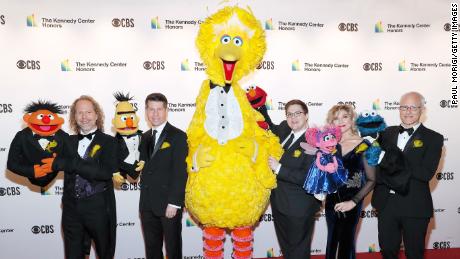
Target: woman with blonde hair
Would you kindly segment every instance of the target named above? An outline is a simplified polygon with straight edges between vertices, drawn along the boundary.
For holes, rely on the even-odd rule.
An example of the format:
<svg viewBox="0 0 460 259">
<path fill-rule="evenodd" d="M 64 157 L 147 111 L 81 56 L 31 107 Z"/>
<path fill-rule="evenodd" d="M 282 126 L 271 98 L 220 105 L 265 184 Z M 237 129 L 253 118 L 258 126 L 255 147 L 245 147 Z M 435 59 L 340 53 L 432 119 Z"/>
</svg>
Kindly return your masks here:
<svg viewBox="0 0 460 259">
<path fill-rule="evenodd" d="M 327 119 L 327 123 L 337 126 L 341 129 L 342 136 L 340 142 L 342 159 L 344 166 L 348 171 L 348 176 L 347 183 L 336 192 L 328 195 L 326 198 L 325 208 L 328 231 L 326 254 L 326 259 L 336 258 L 345 259 L 352 259 L 356 258 L 355 245 L 355 232 L 359 219 L 362 206 L 362 200 L 373 188 L 375 184 L 375 168 L 369 165 L 366 160 L 364 154 L 370 143 L 360 137 L 355 122 L 357 116 L 352 106 L 348 105 L 334 105 L 328 112 Z"/>
</svg>

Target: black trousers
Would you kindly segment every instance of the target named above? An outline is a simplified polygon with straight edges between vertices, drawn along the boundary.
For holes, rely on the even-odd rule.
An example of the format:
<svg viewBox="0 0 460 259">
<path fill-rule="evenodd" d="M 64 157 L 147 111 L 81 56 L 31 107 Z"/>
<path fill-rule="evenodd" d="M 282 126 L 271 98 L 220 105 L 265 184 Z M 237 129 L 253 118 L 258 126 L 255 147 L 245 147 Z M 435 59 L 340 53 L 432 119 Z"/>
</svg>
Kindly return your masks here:
<svg viewBox="0 0 460 259">
<path fill-rule="evenodd" d="M 326 253 L 326 259 L 333 259 L 337 258 L 342 259 L 355 259 L 356 257 L 355 239 L 356 227 L 358 223 L 362 206 L 362 202 L 360 202 L 351 210 L 345 213 L 336 212 L 333 208 L 326 207 L 325 212 L 328 231 Z"/>
<path fill-rule="evenodd" d="M 289 215 L 285 215 L 272 206 L 272 212 L 274 219 L 275 232 L 284 257 L 286 259 L 310 259 L 311 245 L 312 236 L 315 220 L 315 212 L 308 215 L 298 217 Z"/>
<path fill-rule="evenodd" d="M 162 250 L 163 244 L 163 236 L 165 242 L 167 258 L 170 259 L 182 259 L 182 238 L 181 234 L 182 228 L 182 210 L 178 208 L 176 215 L 170 219 L 163 216 L 157 216 L 151 211 L 141 211 L 141 219 L 146 251 L 146 259 L 164 259 Z"/>
<path fill-rule="evenodd" d="M 88 238 L 93 239 L 98 258 L 103 259 L 113 259 L 115 250 L 116 216 L 114 200 L 110 200 L 112 196 L 109 192 L 114 190 L 110 189 L 87 198 L 81 199 L 66 198 L 63 202 L 62 227 L 64 235 L 65 251 L 66 259 L 83 259 L 88 249 Z"/>
<path fill-rule="evenodd" d="M 399 253 L 401 241 L 402 239 L 404 241 L 405 253 L 407 259 L 422 259 L 424 254 L 425 244 L 425 238 L 430 218 L 422 218 L 399 216 L 396 210 L 393 208 L 390 197 L 387 205 L 384 210 L 378 212 L 378 232 L 379 244 L 381 249 L 381 253 L 384 259 L 397 259 Z"/>
</svg>

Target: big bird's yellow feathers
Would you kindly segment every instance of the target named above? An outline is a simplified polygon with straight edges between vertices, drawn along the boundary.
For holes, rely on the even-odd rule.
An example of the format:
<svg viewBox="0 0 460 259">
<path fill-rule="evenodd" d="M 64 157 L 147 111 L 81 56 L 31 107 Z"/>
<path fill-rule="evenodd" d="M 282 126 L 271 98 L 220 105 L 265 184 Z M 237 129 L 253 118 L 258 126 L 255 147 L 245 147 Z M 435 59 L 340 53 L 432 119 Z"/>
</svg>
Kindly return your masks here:
<svg viewBox="0 0 460 259">
<path fill-rule="evenodd" d="M 256 223 L 267 206 L 271 189 L 276 188 L 276 178 L 268 166 L 268 157 L 273 156 L 279 159 L 282 151 L 276 136 L 258 127 L 257 121 L 264 118 L 250 106 L 244 92 L 238 84 L 238 80 L 255 69 L 262 59 L 266 48 L 264 32 L 259 21 L 249 12 L 238 7 L 225 7 L 209 17 L 202 23 L 196 41 L 196 45 L 203 61 L 207 67 L 206 72 L 209 78 L 203 82 L 198 96 L 196 100 L 196 110 L 187 131 L 189 146 L 189 154 L 187 158 L 189 175 L 187 184 L 185 202 L 188 210 L 202 225 L 224 228 L 232 228 L 244 226 L 251 226 Z M 224 144 L 220 143 L 208 133 L 204 125 L 206 120 L 206 106 L 210 92 L 210 82 L 219 86 L 230 85 L 240 109 L 243 125 L 243 129 L 240 135 L 229 140 Z M 215 158 L 211 165 L 197 170 L 192 168 L 199 148 L 209 148 L 209 154 Z"/>
</svg>

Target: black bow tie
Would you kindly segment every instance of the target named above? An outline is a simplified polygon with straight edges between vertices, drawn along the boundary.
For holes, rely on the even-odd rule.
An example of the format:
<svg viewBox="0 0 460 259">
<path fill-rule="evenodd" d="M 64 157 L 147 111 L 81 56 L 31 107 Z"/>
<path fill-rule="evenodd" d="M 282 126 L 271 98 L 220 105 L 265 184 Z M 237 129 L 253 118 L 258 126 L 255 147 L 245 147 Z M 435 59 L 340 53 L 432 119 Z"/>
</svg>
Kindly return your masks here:
<svg viewBox="0 0 460 259">
<path fill-rule="evenodd" d="M 410 137 L 413 133 L 414 131 L 414 128 L 413 127 L 409 128 L 404 128 L 403 126 L 399 126 L 399 134 L 400 134 L 406 131 Z"/>
<path fill-rule="evenodd" d="M 33 138 L 37 140 L 37 141 L 41 139 L 47 139 L 48 141 L 52 141 L 54 140 L 54 136 L 43 136 L 36 134 L 32 137 L 35 137 Z"/>
<path fill-rule="evenodd" d="M 126 139 L 131 139 L 129 138 L 139 135 L 136 133 L 130 135 L 126 135 L 122 136 L 128 138 Z"/>
<path fill-rule="evenodd" d="M 92 140 L 93 137 L 95 133 L 94 131 L 93 133 L 91 133 L 84 135 L 79 133 L 78 135 L 78 139 L 79 141 L 83 139 L 84 138 L 88 138 L 86 139 Z"/>
<path fill-rule="evenodd" d="M 230 89 L 231 85 L 229 84 L 227 84 L 224 86 L 223 87 L 215 84 L 214 85 L 211 81 L 210 85 L 210 89 L 213 89 L 217 86 L 222 87 L 226 93 L 228 93 Z"/>
</svg>

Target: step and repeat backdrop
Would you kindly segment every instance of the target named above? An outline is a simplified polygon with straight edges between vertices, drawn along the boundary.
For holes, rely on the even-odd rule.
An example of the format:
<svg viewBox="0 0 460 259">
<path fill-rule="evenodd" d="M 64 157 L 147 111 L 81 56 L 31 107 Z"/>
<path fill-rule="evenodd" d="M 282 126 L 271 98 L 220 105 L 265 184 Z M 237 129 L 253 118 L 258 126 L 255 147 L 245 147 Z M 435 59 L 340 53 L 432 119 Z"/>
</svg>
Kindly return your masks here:
<svg viewBox="0 0 460 259">
<path fill-rule="evenodd" d="M 441 0 L 419 1 L 274 1 L 204 1 L 155 0 L 151 1 L 0 1 L 0 165 L 2 172 L 0 179 L 0 258 L 64 258 L 61 224 L 61 200 L 63 189 L 63 175 L 45 189 L 37 188 L 5 168 L 10 143 L 16 132 L 25 127 L 22 121 L 23 109 L 30 101 L 47 98 L 62 105 L 67 121 L 70 104 L 82 94 L 92 95 L 103 107 L 105 114 L 105 132 L 115 135 L 110 122 L 115 110 L 113 92 L 118 91 L 128 92 L 135 96 L 134 102 L 140 116 L 144 118 L 144 98 L 151 92 L 163 92 L 169 99 L 169 122 L 186 131 L 195 108 L 195 99 L 202 81 L 206 79 L 205 68 L 197 53 L 194 42 L 200 24 L 209 15 L 226 5 L 249 6 L 266 31 L 267 51 L 257 70 L 239 83 L 243 86 L 260 86 L 268 93 L 267 107 L 274 121 L 281 122 L 284 117 L 284 104 L 294 98 L 305 100 L 310 110 L 310 124 L 324 124 L 328 108 L 339 103 L 351 104 L 359 111 L 373 108 L 385 117 L 388 125 L 399 124 L 399 97 L 407 91 L 418 91 L 426 97 L 427 109 L 423 118 L 425 125 L 443 134 L 445 142 L 441 164 L 431 183 L 435 209 L 426 244 L 427 249 L 446 249 L 460 246 L 460 202 L 459 181 L 460 124 L 457 103 L 457 62 L 458 24 L 457 3 Z M 116 259 L 145 258 L 138 208 L 140 186 L 132 180 L 116 190 L 118 221 Z M 370 194 L 366 199 L 357 233 L 357 252 L 379 252 L 376 211 L 370 206 Z M 254 257 L 279 257 L 280 251 L 274 231 L 270 206 L 262 216 L 255 232 Z M 202 258 L 201 230 L 185 212 L 183 218 L 184 258 Z M 312 247 L 312 254 L 324 254 L 327 233 L 323 210 L 317 216 Z M 232 249 L 229 236 L 225 248 L 228 258 Z M 149 129 L 144 119 L 140 129 Z M 67 122 L 63 129 L 69 130 Z"/>
</svg>

